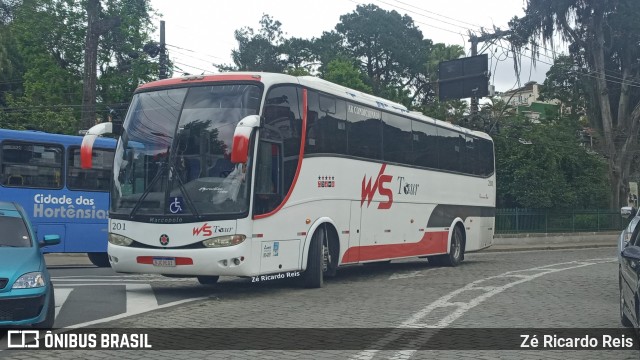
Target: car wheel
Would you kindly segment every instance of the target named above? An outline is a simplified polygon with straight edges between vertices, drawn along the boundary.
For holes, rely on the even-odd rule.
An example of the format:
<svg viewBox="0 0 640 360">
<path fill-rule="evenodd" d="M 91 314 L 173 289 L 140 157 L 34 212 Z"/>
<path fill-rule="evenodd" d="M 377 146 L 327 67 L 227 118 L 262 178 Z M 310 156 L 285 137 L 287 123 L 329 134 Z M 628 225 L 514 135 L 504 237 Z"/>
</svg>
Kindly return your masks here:
<svg viewBox="0 0 640 360">
<path fill-rule="evenodd" d="M 197 276 L 197 279 L 200 284 L 205 285 L 214 285 L 218 282 L 219 278 L 219 276 Z"/>
<path fill-rule="evenodd" d="M 631 321 L 626 315 L 623 310 L 624 308 L 624 299 L 623 295 L 622 284 L 621 275 L 619 275 L 619 290 L 620 308 L 620 312 L 621 324 L 626 327 L 633 327 L 633 325 Z"/>
<path fill-rule="evenodd" d="M 55 300 L 54 289 L 52 283 L 50 283 L 50 292 L 49 301 L 47 305 L 47 311 L 45 319 L 41 322 L 33 325 L 34 328 L 43 329 L 49 329 L 53 328 L 54 323 L 55 319 Z"/>
<path fill-rule="evenodd" d="M 98 267 L 110 267 L 110 263 L 109 260 L 108 255 L 105 251 L 104 253 L 87 253 L 88 257 L 92 264 L 93 264 Z"/>
</svg>

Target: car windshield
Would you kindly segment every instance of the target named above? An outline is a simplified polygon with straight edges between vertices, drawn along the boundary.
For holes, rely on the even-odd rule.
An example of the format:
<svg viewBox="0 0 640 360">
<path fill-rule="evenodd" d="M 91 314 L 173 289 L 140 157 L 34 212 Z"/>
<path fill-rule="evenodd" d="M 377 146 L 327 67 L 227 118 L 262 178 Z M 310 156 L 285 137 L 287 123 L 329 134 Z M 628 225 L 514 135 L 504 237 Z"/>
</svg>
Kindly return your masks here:
<svg viewBox="0 0 640 360">
<path fill-rule="evenodd" d="M 0 236 L 0 247 L 31 247 L 31 240 L 26 226 L 22 218 L 17 217 L 3 216 L 0 215 L 0 229 L 2 229 Z"/>
</svg>

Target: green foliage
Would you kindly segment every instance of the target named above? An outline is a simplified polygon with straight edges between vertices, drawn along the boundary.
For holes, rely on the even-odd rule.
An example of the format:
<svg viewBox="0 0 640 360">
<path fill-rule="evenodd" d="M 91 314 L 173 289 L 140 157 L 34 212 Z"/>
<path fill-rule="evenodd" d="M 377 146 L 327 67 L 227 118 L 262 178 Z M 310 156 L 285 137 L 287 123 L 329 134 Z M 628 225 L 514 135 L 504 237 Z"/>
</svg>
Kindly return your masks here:
<svg viewBox="0 0 640 360">
<path fill-rule="evenodd" d="M 419 108 L 422 113 L 426 115 L 439 120 L 446 121 L 464 126 L 461 122 L 464 116 L 468 111 L 468 103 L 462 100 L 451 100 L 440 102 L 439 100 L 435 100 L 427 105 L 423 105 Z"/>
<path fill-rule="evenodd" d="M 638 136 L 640 129 L 640 89 L 632 83 L 639 76 L 640 60 L 640 26 L 637 20 L 640 16 L 640 3 L 636 0 L 526 0 L 525 17 L 515 18 L 510 22 L 511 31 L 510 40 L 516 51 L 530 47 L 533 53 L 538 54 L 542 46 L 553 46 L 559 35 L 563 42 L 568 43 L 569 57 L 559 59 L 549 76 L 550 94 L 562 97 L 578 109 L 583 105 L 590 122 L 600 133 L 602 142 L 601 149 L 606 158 L 611 186 L 611 208 L 625 205 L 632 168 L 639 168 L 634 155 L 639 149 Z"/>
<path fill-rule="evenodd" d="M 542 123 L 533 123 L 522 116 L 504 121 L 500 134 L 494 136 L 496 156 L 498 207 L 553 208 L 606 208 L 608 200 L 608 183 L 606 171 L 606 164 L 601 157 L 587 151 L 580 146 L 575 134 L 580 125 L 566 118 L 550 120 Z"/>
<path fill-rule="evenodd" d="M 328 63 L 326 72 L 323 77 L 325 80 L 339 84 L 349 88 L 367 93 L 372 93 L 372 88 L 363 81 L 363 74 L 354 66 L 353 62 L 345 59 L 335 59 Z"/>
<path fill-rule="evenodd" d="M 432 42 L 425 39 L 410 17 L 406 15 L 402 16 L 397 11 L 387 11 L 372 4 L 357 6 L 356 11 L 341 16 L 340 21 L 336 26 L 336 30 L 343 38 L 343 47 L 351 57 L 359 61 L 361 71 L 366 74 L 374 95 L 390 97 L 408 105 L 412 99 L 403 95 L 419 89 L 411 86 L 424 70 L 428 52 Z"/>
<path fill-rule="evenodd" d="M 0 126 L 15 129 L 33 128 L 47 131 L 77 134 L 81 112 L 84 57 L 87 17 L 83 1 L 73 0 L 24 0 L 12 1 L 11 16 L 2 16 L 0 23 L 0 75 Z M 150 17 L 153 12 L 147 0 L 104 0 L 101 16 L 105 18 L 117 18 L 119 26 L 100 38 L 97 66 L 98 70 L 97 93 L 98 110 L 119 105 L 125 109 L 134 89 L 141 83 L 152 80 L 157 72 L 157 64 L 143 50 L 144 45 L 149 42 L 153 30 Z M 0 14 L 5 9 L 0 5 Z"/>
<path fill-rule="evenodd" d="M 99 61 L 100 76 L 98 80 L 98 94 L 103 103 L 115 107 L 125 108 L 137 86 L 155 79 L 159 71 L 158 63 L 149 56 L 143 49 L 145 45 L 151 41 L 150 36 L 154 30 L 151 21 L 152 8 L 147 0 L 121 0 L 108 2 L 104 12 L 106 17 L 119 18 L 119 26 L 103 36 L 99 50 Z"/>
<path fill-rule="evenodd" d="M 245 27 L 235 31 L 235 37 L 238 42 L 238 49 L 232 50 L 232 58 L 235 65 L 222 65 L 218 67 L 224 71 L 259 71 L 283 73 L 287 67 L 286 62 L 280 56 L 282 52 L 283 35 L 280 22 L 271 18 L 268 14 L 264 14 L 260 22 L 261 27 L 256 34 L 252 28 Z M 288 46 L 293 46 L 290 42 Z"/>
</svg>

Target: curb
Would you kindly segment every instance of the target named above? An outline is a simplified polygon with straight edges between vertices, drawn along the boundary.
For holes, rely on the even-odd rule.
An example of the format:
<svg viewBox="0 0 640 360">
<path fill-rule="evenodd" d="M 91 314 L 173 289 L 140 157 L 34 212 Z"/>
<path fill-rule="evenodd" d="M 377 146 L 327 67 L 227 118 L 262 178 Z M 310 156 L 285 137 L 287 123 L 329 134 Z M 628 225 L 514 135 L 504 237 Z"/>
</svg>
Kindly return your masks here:
<svg viewBox="0 0 640 360">
<path fill-rule="evenodd" d="M 544 246 L 515 246 L 511 248 L 498 246 L 493 246 L 478 252 L 478 253 L 497 252 L 506 252 L 529 251 L 540 251 L 557 250 L 580 249 L 607 248 L 616 248 L 618 244 L 588 244 L 584 245 L 564 245 L 554 246 L 550 245 Z"/>
</svg>

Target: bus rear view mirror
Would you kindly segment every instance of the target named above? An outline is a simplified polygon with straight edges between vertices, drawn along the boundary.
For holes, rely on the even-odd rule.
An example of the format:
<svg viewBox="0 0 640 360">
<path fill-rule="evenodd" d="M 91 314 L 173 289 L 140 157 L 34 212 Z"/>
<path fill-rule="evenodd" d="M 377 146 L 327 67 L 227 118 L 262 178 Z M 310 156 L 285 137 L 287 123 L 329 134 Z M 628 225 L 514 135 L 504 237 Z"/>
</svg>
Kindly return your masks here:
<svg viewBox="0 0 640 360">
<path fill-rule="evenodd" d="M 231 155 L 231 162 L 235 164 L 240 163 L 246 163 L 248 159 L 249 147 L 249 142 L 253 129 L 259 127 L 260 119 L 258 115 L 250 115 L 241 120 L 236 127 L 233 139 Z"/>
<path fill-rule="evenodd" d="M 114 126 L 114 123 L 110 122 L 104 122 L 106 123 L 101 123 L 94 126 L 89 129 L 84 136 L 82 141 L 80 155 L 81 168 L 86 169 L 92 169 L 92 162 L 93 146 L 95 141 L 99 136 L 107 134 L 114 134 L 114 128 L 119 132 L 121 132 L 122 127 L 119 123 Z"/>
</svg>

